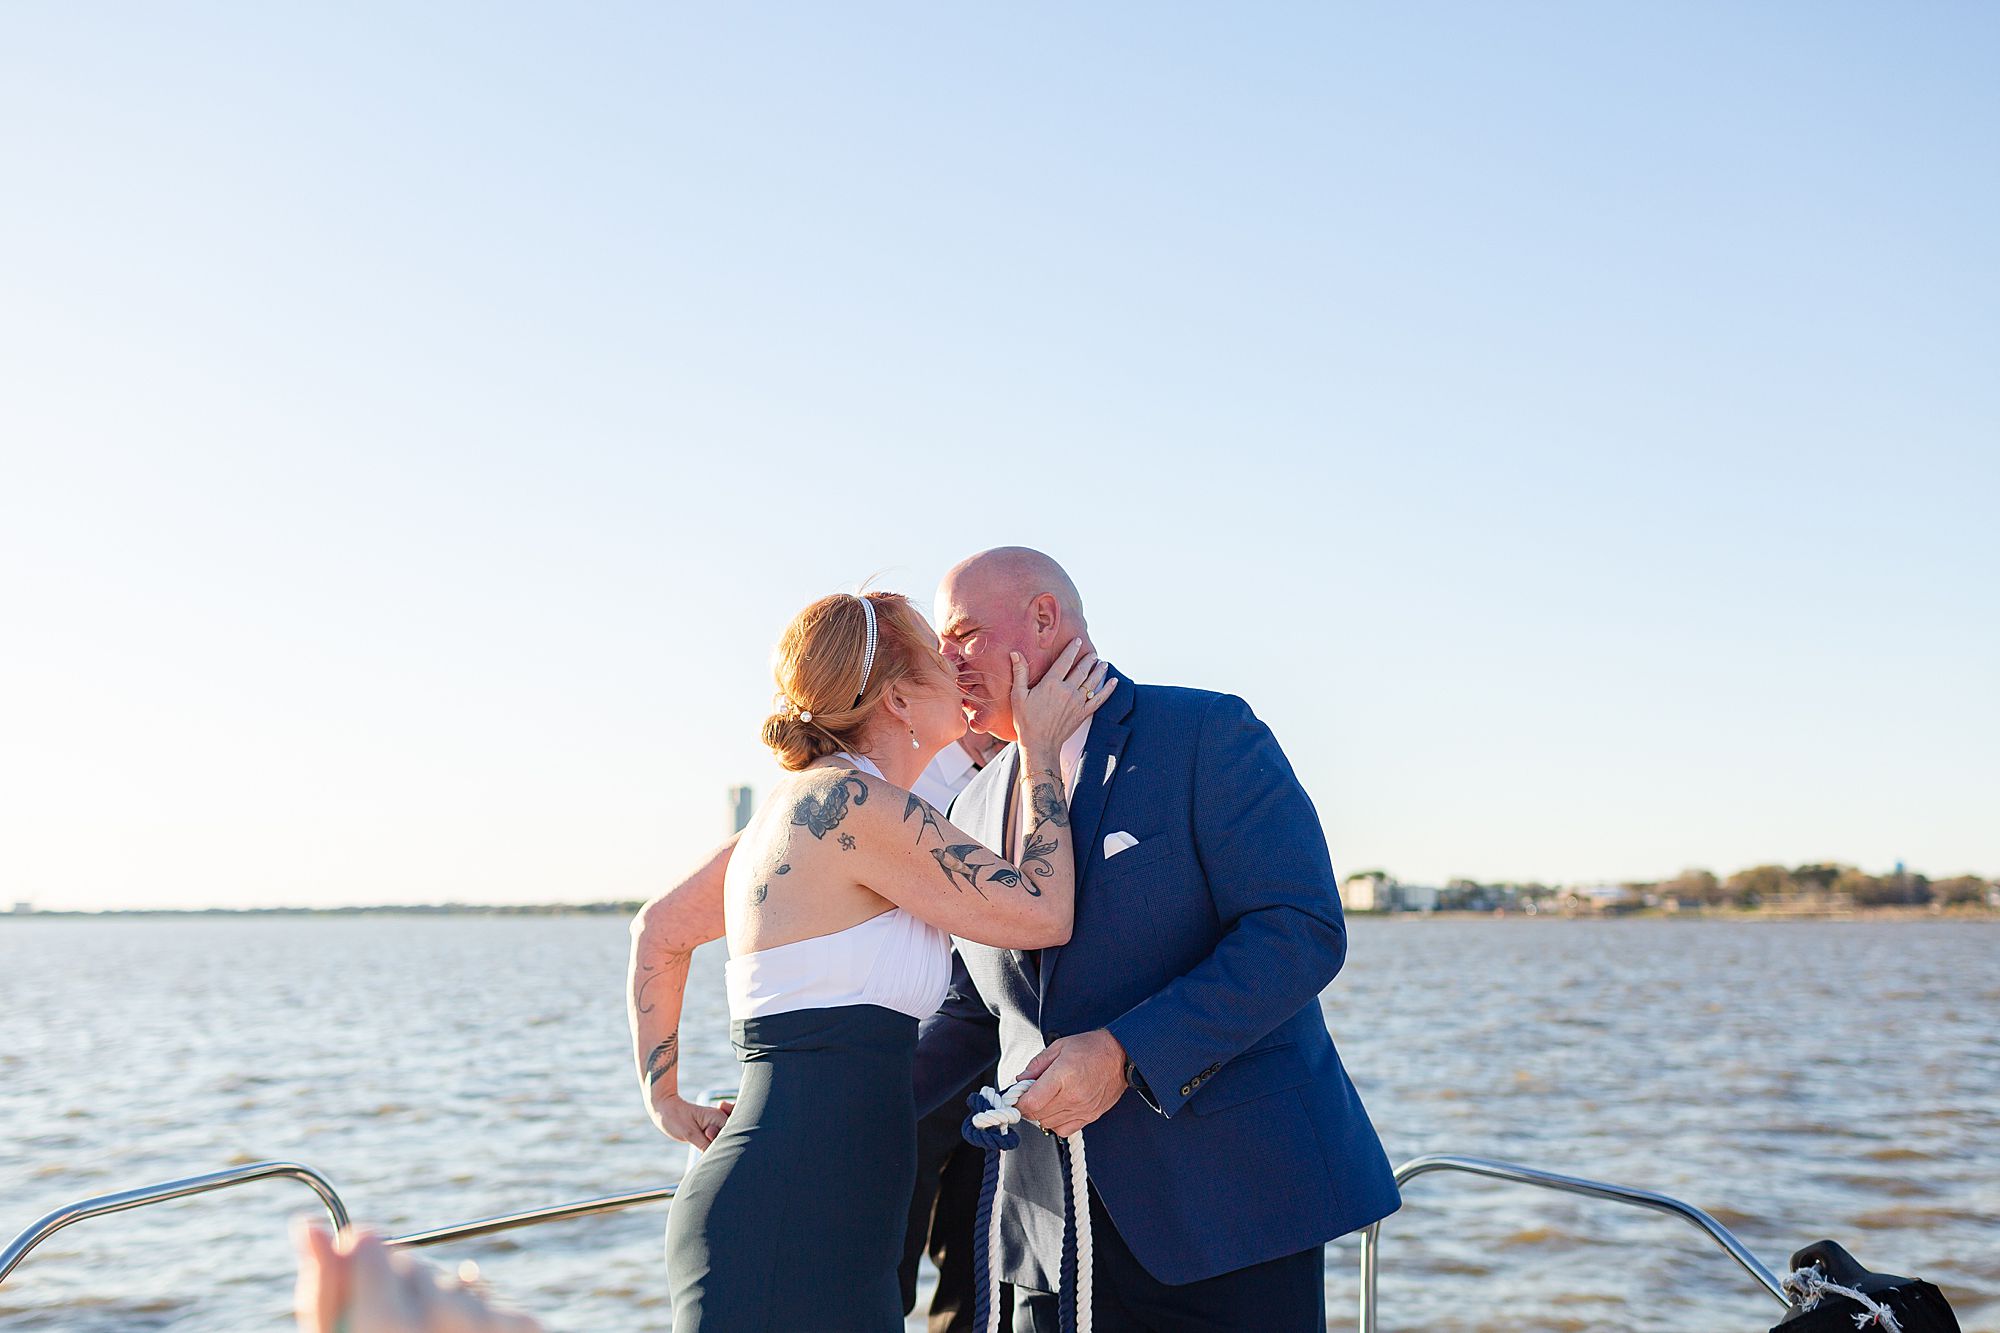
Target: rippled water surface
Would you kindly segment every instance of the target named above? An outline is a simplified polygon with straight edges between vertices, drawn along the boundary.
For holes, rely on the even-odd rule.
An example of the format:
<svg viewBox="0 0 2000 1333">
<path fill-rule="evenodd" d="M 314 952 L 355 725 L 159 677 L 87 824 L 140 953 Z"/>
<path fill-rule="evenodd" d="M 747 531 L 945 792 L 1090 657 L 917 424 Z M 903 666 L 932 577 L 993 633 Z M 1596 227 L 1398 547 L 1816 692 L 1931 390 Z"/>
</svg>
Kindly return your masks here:
<svg viewBox="0 0 2000 1333">
<path fill-rule="evenodd" d="M 1967 1331 L 2000 1327 L 2000 927 L 1977 922 L 1836 923 L 1356 921 L 1348 969 L 1323 998 L 1337 1041 L 1396 1161 L 1435 1151 L 1489 1156 L 1661 1190 L 1707 1207 L 1775 1268 L 1799 1245 L 1829 1235 L 1875 1268 L 1927 1276 L 1949 1294 Z M 326 1172 L 360 1218 L 397 1231 L 664 1182 L 682 1159 L 642 1118 L 621 1013 L 624 923 L 611 918 L 353 918 L 343 919 L 0 920 L 0 1235 L 76 1198 L 253 1160 L 293 1157 Z M 1410 1185 L 1404 1211 L 1384 1226 L 1383 1328 L 1764 1330 L 1780 1308 L 1683 1223 L 1600 1203 L 1432 1175 Z M 74 1226 L 43 1245 L 0 1289 L 0 1324 L 9 1330 L 282 1330 L 291 1271 L 283 1220 L 311 1200 L 296 1184 L 268 1183 Z M 663 1207 L 430 1250 L 440 1262 L 475 1259 L 496 1292 L 566 1330 L 668 1328 L 660 1250 Z M 687 1028 L 684 1087 L 733 1081 L 716 950 L 699 956 Z M 1357 1247 L 1343 1240 L 1327 1251 L 1331 1328 L 1352 1328 Z"/>
</svg>

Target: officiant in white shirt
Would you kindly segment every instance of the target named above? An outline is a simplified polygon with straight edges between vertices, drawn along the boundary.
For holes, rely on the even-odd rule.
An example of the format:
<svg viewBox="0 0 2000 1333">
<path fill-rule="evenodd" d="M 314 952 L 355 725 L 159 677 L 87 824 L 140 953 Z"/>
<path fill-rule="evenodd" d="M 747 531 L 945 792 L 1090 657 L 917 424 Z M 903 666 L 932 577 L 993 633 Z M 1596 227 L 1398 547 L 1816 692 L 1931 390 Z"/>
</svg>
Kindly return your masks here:
<svg viewBox="0 0 2000 1333">
<path fill-rule="evenodd" d="M 918 1168 L 900 1274 L 906 1315 L 915 1308 L 917 1270 L 926 1251 L 940 1274 L 929 1304 L 928 1333 L 973 1333 L 975 1284 L 982 1279 L 972 1268 L 973 1235 L 984 1155 L 961 1138 L 964 1098 L 960 1095 L 918 1124 Z M 940 752 L 914 785 L 913 792 L 939 810 L 947 812 L 954 798 L 992 758 L 1004 750 L 1006 742 L 973 731 Z M 989 1070 L 965 1090 L 966 1095 L 995 1076 Z"/>
</svg>

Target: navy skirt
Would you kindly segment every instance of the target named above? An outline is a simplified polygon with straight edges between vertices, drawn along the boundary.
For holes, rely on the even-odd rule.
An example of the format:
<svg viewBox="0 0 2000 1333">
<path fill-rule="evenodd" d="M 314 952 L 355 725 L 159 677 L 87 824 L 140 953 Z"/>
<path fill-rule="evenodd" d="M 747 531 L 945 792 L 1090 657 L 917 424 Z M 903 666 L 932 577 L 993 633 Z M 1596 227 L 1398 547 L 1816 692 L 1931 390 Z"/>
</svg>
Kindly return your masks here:
<svg viewBox="0 0 2000 1333">
<path fill-rule="evenodd" d="M 904 1327 L 898 1271 L 915 1173 L 915 1123 L 911 1074 L 918 1020 L 876 1005 L 794 1011 L 735 1022 L 731 1031 L 742 1067 L 740 1094 L 726 1127 L 683 1181 L 668 1214 L 667 1257 L 676 1333 L 804 1333 L 815 1330 L 894 1333 Z"/>
</svg>

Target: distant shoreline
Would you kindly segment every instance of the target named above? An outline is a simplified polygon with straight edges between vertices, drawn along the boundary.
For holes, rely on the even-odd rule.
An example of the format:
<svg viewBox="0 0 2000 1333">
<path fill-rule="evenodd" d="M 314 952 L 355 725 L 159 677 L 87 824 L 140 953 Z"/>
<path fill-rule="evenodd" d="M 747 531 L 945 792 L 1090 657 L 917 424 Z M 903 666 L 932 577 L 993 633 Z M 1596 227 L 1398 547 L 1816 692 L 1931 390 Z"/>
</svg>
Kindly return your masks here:
<svg viewBox="0 0 2000 1333">
<path fill-rule="evenodd" d="M 571 904 L 397 904 L 312 908 L 304 907 L 183 909 L 172 908 L 87 910 L 77 909 L 37 909 L 27 912 L 0 912 L 0 922 L 40 919 L 268 917 L 425 916 L 507 916 L 634 915 L 643 904 L 641 900 Z"/>
<path fill-rule="evenodd" d="M 1842 907 L 1831 905 L 1820 907 L 1682 909 L 1676 912 L 1652 908 L 1624 911 L 1574 912 L 1548 911 L 1532 913 L 1517 910 L 1484 912 L 1459 910 L 1372 912 L 1346 911 L 1347 919 L 1402 920 L 1482 920 L 1649 921 L 1672 922 L 1727 921 L 1781 922 L 1792 921 L 1869 921 L 1873 922 L 2000 921 L 2000 910 L 1975 905 Z"/>
<path fill-rule="evenodd" d="M 1761 922 L 1824 921 L 1916 922 L 1921 921 L 2000 921 L 2000 911 L 1991 908 L 1957 905 L 1951 907 L 1905 906 L 1694 910 L 1666 911 L 1651 909 L 1617 912 L 1546 912 L 1453 910 L 1376 912 L 1347 911 L 1348 919 L 1398 921 L 1756 921 Z M 74 909 L 37 909 L 30 912 L 0 912 L 0 922 L 46 919 L 87 920 L 146 918 L 326 918 L 374 916 L 633 916 L 643 904 L 639 900 L 567 904 L 420 904 L 306 908 L 116 909 L 97 911 Z"/>
</svg>

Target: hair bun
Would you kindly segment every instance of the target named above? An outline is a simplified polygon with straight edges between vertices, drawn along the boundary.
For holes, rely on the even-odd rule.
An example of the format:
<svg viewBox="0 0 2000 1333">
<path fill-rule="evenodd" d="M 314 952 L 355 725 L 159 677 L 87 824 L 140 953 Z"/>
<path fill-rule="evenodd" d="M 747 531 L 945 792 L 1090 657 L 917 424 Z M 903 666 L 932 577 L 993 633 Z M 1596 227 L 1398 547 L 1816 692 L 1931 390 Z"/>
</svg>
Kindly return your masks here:
<svg viewBox="0 0 2000 1333">
<path fill-rule="evenodd" d="M 782 767 L 792 771 L 802 770 L 818 759 L 839 752 L 840 745 L 824 731 L 787 712 L 776 712 L 766 718 L 761 731 L 762 742 L 773 751 Z"/>
</svg>

